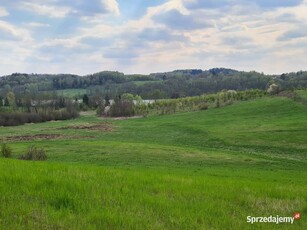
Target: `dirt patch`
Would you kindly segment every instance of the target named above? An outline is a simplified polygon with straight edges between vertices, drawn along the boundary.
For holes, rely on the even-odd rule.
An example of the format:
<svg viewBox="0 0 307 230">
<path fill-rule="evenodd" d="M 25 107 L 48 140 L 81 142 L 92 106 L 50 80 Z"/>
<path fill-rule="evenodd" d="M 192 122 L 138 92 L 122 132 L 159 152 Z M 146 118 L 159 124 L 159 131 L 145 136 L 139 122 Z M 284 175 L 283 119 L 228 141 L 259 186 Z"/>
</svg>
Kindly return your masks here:
<svg viewBox="0 0 307 230">
<path fill-rule="evenodd" d="M 75 125 L 67 126 L 59 129 L 70 129 L 87 130 L 97 130 L 101 131 L 110 132 L 114 130 L 114 126 L 109 122 L 101 122 L 103 123 L 98 123 L 87 125 Z"/>
<path fill-rule="evenodd" d="M 72 136 L 57 134 L 35 134 L 37 135 L 33 135 L 15 136 L 8 136 L 3 138 L 4 141 L 26 141 L 43 140 L 49 140 L 66 139 L 70 139 L 85 138 L 89 138 L 91 137 L 76 136 Z"/>
<path fill-rule="evenodd" d="M 103 116 L 100 118 L 108 120 L 120 120 L 135 119 L 144 118 L 144 116 L 139 116 L 125 117 L 111 117 Z"/>
</svg>

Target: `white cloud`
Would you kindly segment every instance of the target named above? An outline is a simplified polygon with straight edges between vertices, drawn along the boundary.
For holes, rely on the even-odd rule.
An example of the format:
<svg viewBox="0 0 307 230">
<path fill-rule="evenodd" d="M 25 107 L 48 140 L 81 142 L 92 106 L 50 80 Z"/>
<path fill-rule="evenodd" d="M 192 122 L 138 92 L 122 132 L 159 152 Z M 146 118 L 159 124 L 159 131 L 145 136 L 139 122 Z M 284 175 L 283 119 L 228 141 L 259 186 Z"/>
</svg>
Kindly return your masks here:
<svg viewBox="0 0 307 230">
<path fill-rule="evenodd" d="M 276 12 L 280 14 L 285 13 L 283 14 L 288 13 L 292 14 L 296 16 L 298 20 L 305 21 L 307 20 L 307 1 L 306 3 L 298 6 L 285 8 L 278 9 Z"/>
<path fill-rule="evenodd" d="M 115 0 L 104 0 L 103 3 L 108 11 L 114 13 L 116 15 L 120 15 L 120 12 L 118 2 Z"/>
<path fill-rule="evenodd" d="M 31 41 L 32 39 L 29 31 L 26 30 L 22 28 L 19 28 L 5 21 L 0 20 L 0 41 L 4 39 L 5 40 L 12 40 L 27 41 Z"/>
<path fill-rule="evenodd" d="M 34 27 L 50 27 L 50 24 L 45 23 L 33 22 L 29 22 L 31 23 L 26 23 L 27 26 Z"/>
<path fill-rule="evenodd" d="M 4 17 L 9 15 L 9 13 L 5 8 L 1 7 L 0 8 L 0 17 Z"/>
<path fill-rule="evenodd" d="M 142 30 L 149 27 L 155 27 L 153 28 L 162 27 L 158 25 L 157 25 L 152 18 L 161 14 L 172 10 L 176 10 L 177 11 L 183 15 L 187 15 L 190 13 L 184 6 L 181 0 L 170 0 L 165 3 L 157 6 L 147 8 L 147 10 L 144 16 L 139 19 L 134 20 L 130 20 L 126 23 L 125 27 L 130 29 L 137 30 Z"/>
<path fill-rule="evenodd" d="M 61 46 L 66 48 L 70 48 L 79 47 L 83 45 L 78 41 L 80 40 L 79 37 L 72 37 L 74 38 L 57 39 L 49 39 L 43 42 L 36 46 L 39 48 L 44 47 L 46 47 Z"/>
<path fill-rule="evenodd" d="M 145 73 L 183 68 L 209 68 L 219 66 L 231 67 L 236 69 L 265 71 L 269 73 L 298 69 L 304 69 L 303 61 L 307 50 L 306 32 L 299 32 L 299 28 L 306 28 L 307 14 L 307 1 L 299 6 L 295 4 L 301 1 L 295 0 L 280 3 L 276 1 L 269 3 L 263 0 L 252 1 L 246 0 L 210 0 L 206 1 L 194 0 L 169 0 L 162 4 L 146 8 L 142 17 L 125 18 L 125 13 L 120 11 L 120 6 L 116 0 L 44 0 L 43 5 L 41 0 L 13 1 L 6 0 L 7 4 L 13 5 L 21 10 L 40 15 L 35 21 L 25 21 L 22 28 L 8 21 L 0 21 L 0 41 L 5 43 L 14 53 L 9 56 L 12 68 L 16 66 L 22 68 L 23 57 L 15 58 L 21 53 L 26 57 L 33 55 L 32 61 L 27 58 L 27 68 L 32 72 L 38 71 L 43 72 L 49 71 L 89 73 L 107 69 L 117 70 L 127 72 L 141 72 Z M 8 13 L 6 9 L 13 15 L 14 11 L 3 4 L 6 8 L 0 7 L 0 16 Z M 24 28 L 31 28 L 35 41 L 31 37 L 31 33 Z M 39 27 L 43 33 L 37 33 Z M 220 2 L 227 2 L 226 6 Z M 121 17 L 112 17 L 119 14 Z M 18 59 L 20 63 L 14 63 Z M 22 71 L 17 69 L 13 71 Z"/>
<path fill-rule="evenodd" d="M 24 2 L 20 0 L 15 1 L 15 6 L 22 10 L 26 10 L 43 16 L 47 16 L 53 18 L 63 18 L 67 16 L 88 17 L 95 17 L 98 15 L 102 15 L 106 14 L 111 13 L 115 15 L 119 15 L 120 13 L 119 6 L 116 0 L 93 0 L 89 1 L 85 0 L 77 0 L 79 1 L 71 0 L 47 0 L 43 2 L 35 0 L 31 0 Z"/>
<path fill-rule="evenodd" d="M 71 10 L 70 8 L 66 7 L 60 7 L 53 5 L 42 4 L 31 2 L 22 2 L 18 7 L 19 9 L 24 10 L 30 11 L 40 15 L 47 16 L 55 18 L 62 18 L 66 16 Z"/>
</svg>

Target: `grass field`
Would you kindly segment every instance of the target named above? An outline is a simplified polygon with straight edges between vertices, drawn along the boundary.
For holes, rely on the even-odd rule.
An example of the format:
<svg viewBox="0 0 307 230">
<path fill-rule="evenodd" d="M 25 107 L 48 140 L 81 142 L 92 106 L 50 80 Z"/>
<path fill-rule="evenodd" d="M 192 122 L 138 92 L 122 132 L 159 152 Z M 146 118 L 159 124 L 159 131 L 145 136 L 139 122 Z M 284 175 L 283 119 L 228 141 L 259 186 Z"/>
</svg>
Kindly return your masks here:
<svg viewBox="0 0 307 230">
<path fill-rule="evenodd" d="M 87 93 L 87 90 L 85 89 L 66 89 L 62 90 L 56 90 L 56 93 L 59 95 L 63 95 L 65 97 L 74 98 L 72 99 L 77 98 L 82 98 L 83 95 Z"/>
<path fill-rule="evenodd" d="M 298 90 L 295 92 L 299 94 L 298 95 L 307 100 L 307 90 Z"/>
<path fill-rule="evenodd" d="M 131 82 L 138 86 L 141 86 L 148 83 L 157 83 L 162 81 L 157 80 L 153 80 L 151 81 L 133 81 Z"/>
<path fill-rule="evenodd" d="M 307 199 L 307 107 L 288 98 L 276 97 L 238 103 L 226 107 L 204 111 L 126 120 L 104 120 L 93 115 L 84 115 L 76 120 L 27 125 L 16 127 L 0 128 L 0 139 L 9 139 L 9 144 L 13 150 L 13 159 L 0 158 L 0 225 L 4 229 L 31 229 L 35 228 L 58 229 L 244 229 L 307 229 Z M 247 223 L 247 216 L 292 216 L 296 212 L 301 212 L 302 218 L 293 224 L 255 223 Z M 28 147 L 34 144 L 47 150 L 48 162 L 29 162 L 17 160 L 18 156 L 24 153 Z"/>
</svg>

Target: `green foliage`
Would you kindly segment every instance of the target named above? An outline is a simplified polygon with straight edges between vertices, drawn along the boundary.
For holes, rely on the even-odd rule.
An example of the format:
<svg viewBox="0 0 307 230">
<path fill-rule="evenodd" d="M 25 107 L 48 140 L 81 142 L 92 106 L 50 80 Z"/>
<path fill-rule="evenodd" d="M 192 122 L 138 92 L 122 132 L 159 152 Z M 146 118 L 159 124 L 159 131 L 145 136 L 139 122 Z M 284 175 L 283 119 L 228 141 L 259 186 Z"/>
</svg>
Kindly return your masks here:
<svg viewBox="0 0 307 230">
<path fill-rule="evenodd" d="M 97 107 L 96 113 L 99 117 L 100 116 L 104 115 L 105 109 L 105 102 L 106 101 L 102 100 L 100 101 L 99 102 L 99 103 Z"/>
<path fill-rule="evenodd" d="M 11 157 L 12 153 L 12 149 L 5 143 L 4 143 L 2 144 L 1 145 L 1 155 L 6 158 L 7 158 Z"/>
<path fill-rule="evenodd" d="M 75 98 L 82 99 L 83 95 L 87 93 L 87 90 L 85 89 L 79 88 L 75 88 L 77 89 L 70 89 L 58 90 L 54 91 L 58 94 L 56 95 L 63 95 L 65 97 L 74 99 Z"/>
<path fill-rule="evenodd" d="M 303 90 L 297 90 L 296 92 L 301 98 L 302 96 L 302 98 L 307 100 L 307 88 Z"/>
<path fill-rule="evenodd" d="M 11 106 L 15 106 L 16 104 L 15 100 L 16 102 L 15 94 L 11 91 L 9 92 L 8 92 L 6 96 L 7 102 L 5 103 L 7 107 L 8 106 L 10 105 Z"/>
<path fill-rule="evenodd" d="M 37 109 L 33 112 L 11 112 L 13 111 L 5 112 L 0 112 L 0 126 L 15 126 L 22 125 L 26 123 L 37 123 L 49 121 L 54 120 L 66 120 L 76 118 L 80 115 L 74 107 L 66 107 L 68 108 L 58 110 L 50 109 L 52 108 Z"/>
<path fill-rule="evenodd" d="M 121 98 L 123 100 L 133 101 L 134 99 L 134 95 L 129 93 L 126 93 L 122 95 Z"/>
<path fill-rule="evenodd" d="M 29 147 L 26 153 L 20 156 L 19 159 L 24 160 L 42 161 L 48 160 L 47 159 L 46 151 L 42 148 L 39 148 L 34 145 L 33 145 Z"/>
<path fill-rule="evenodd" d="M 89 98 L 87 94 L 84 94 L 82 99 L 84 104 L 88 106 L 89 104 Z"/>
<path fill-rule="evenodd" d="M 206 103 L 201 103 L 198 105 L 200 111 L 201 110 L 207 110 L 209 107 L 210 106 Z"/>
<path fill-rule="evenodd" d="M 135 114 L 135 106 L 133 101 L 131 100 L 124 99 L 117 97 L 119 98 L 116 98 L 110 108 L 109 115 L 112 117 L 127 117 L 134 116 Z"/>
<path fill-rule="evenodd" d="M 4 106 L 10 106 L 10 104 L 8 98 L 6 97 L 4 101 Z"/>
<path fill-rule="evenodd" d="M 229 105 L 237 101 L 249 100 L 253 99 L 260 98 L 266 95 L 266 92 L 261 90 L 248 90 L 244 91 L 224 90 L 216 94 L 203 95 L 195 97 L 188 97 L 175 99 L 159 100 L 147 106 L 149 114 L 171 114 L 179 112 L 188 112 L 201 110 L 205 110 L 211 108 L 217 108 Z"/>
<path fill-rule="evenodd" d="M 142 98 L 140 96 L 127 93 L 124 94 L 118 97 L 116 97 L 113 103 L 110 107 L 110 109 L 106 115 L 108 115 L 112 117 L 128 117 L 136 115 L 141 115 L 145 116 L 148 114 L 148 110 L 146 105 L 142 102 Z"/>
<path fill-rule="evenodd" d="M 135 95 L 137 94 L 146 99 L 159 99 L 174 98 L 190 96 L 198 96 L 204 94 L 214 93 L 222 91 L 223 89 L 240 91 L 250 89 L 255 89 L 266 90 L 271 83 L 273 82 L 286 90 L 307 88 L 307 72 L 300 71 L 296 73 L 288 73 L 280 75 L 266 75 L 254 71 L 248 72 L 222 68 L 215 68 L 208 70 L 200 70 L 196 69 L 188 70 L 178 70 L 170 72 L 160 73 L 156 73 L 148 75 L 127 75 L 117 72 L 105 71 L 85 76 L 80 76 L 69 74 L 59 74 L 55 75 L 41 74 L 27 74 L 17 73 L 0 78 L 0 95 L 5 98 L 8 92 L 14 92 L 16 99 L 20 98 L 27 93 L 38 95 L 42 92 L 49 92 L 53 90 L 57 91 L 65 96 L 82 98 L 80 95 L 87 93 L 89 97 L 96 95 L 98 90 L 102 97 L 107 95 L 114 99 L 116 95 L 128 93 Z"/>
</svg>

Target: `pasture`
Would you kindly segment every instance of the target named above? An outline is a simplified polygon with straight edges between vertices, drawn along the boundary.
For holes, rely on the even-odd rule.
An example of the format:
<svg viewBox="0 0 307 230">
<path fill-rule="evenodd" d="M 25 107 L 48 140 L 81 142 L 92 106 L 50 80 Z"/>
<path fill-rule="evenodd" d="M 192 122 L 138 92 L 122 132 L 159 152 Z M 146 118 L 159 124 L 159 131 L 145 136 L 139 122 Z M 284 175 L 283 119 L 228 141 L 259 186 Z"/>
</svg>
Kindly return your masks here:
<svg viewBox="0 0 307 230">
<path fill-rule="evenodd" d="M 307 140 L 307 106 L 283 97 L 267 97 L 260 99 L 236 103 L 226 107 L 204 111 L 142 118 L 117 120 L 99 118 L 88 113 L 74 120 L 0 128 L 0 140 L 6 141 L 13 151 L 13 159 L 0 158 L 0 226 L 4 229 L 31 229 L 35 228 L 58 229 L 227 229 L 304 229 L 307 225 Z M 247 223 L 247 216 L 286 216 L 292 217 L 295 212 L 300 212 L 303 217 L 292 224 L 282 223 L 278 225 L 274 223 Z M 44 162 L 21 161 L 17 159 L 27 148 L 34 144 L 47 150 L 48 160 Z"/>
</svg>

